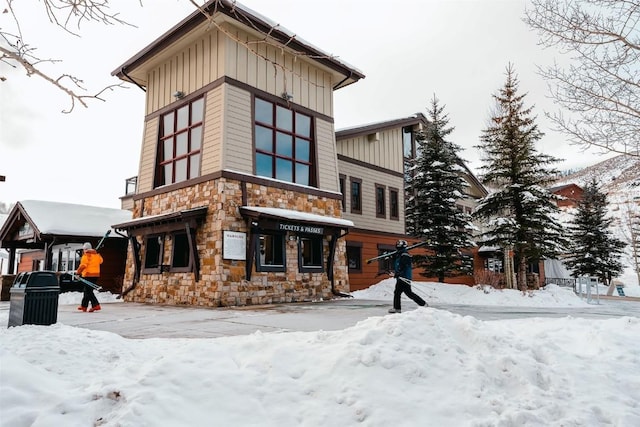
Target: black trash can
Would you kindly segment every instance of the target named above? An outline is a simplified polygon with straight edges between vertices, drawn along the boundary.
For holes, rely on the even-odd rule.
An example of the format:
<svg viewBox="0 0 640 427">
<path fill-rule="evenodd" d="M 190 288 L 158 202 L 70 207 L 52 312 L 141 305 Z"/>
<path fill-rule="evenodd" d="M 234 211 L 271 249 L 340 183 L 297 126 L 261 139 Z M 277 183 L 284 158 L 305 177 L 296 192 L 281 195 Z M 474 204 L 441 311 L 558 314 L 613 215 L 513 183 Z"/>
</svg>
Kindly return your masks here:
<svg viewBox="0 0 640 427">
<path fill-rule="evenodd" d="M 51 271 L 35 271 L 19 273 L 16 277 L 13 285 L 10 290 L 10 306 L 8 327 L 19 326 L 24 324 L 47 325 L 53 324 L 57 322 L 58 303 L 58 298 L 60 290 L 56 273 Z"/>
</svg>

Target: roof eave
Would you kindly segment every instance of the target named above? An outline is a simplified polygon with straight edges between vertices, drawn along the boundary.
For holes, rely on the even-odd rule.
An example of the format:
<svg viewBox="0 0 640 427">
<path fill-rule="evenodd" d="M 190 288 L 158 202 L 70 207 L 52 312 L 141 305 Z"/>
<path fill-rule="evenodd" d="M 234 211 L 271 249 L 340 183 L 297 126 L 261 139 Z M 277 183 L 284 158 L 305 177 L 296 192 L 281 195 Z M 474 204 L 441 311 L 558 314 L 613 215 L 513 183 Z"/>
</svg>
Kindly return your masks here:
<svg viewBox="0 0 640 427">
<path fill-rule="evenodd" d="M 211 0 L 200 8 L 205 12 L 221 13 L 250 29 L 256 29 L 265 33 L 283 45 L 293 50 L 302 52 L 313 58 L 313 60 L 337 72 L 346 78 L 333 89 L 344 87 L 365 77 L 362 72 L 330 56 L 309 44 L 304 43 L 284 32 L 277 29 L 251 11 L 234 2 L 226 0 L 219 0 L 216 6 L 216 0 Z M 196 10 L 139 52 L 110 73 L 124 81 L 131 81 L 126 74 L 141 65 L 208 19 L 200 10 Z M 244 15 L 240 16 L 235 14 L 235 9 L 241 9 Z"/>
</svg>

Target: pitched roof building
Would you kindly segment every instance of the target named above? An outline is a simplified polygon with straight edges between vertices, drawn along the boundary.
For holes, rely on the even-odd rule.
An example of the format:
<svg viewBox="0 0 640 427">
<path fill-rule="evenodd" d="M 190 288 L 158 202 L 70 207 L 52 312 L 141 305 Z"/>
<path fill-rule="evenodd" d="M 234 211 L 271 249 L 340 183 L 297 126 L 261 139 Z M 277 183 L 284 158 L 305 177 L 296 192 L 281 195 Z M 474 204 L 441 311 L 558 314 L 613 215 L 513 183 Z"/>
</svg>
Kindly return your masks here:
<svg viewBox="0 0 640 427">
<path fill-rule="evenodd" d="M 275 23 L 234 1 L 211 0 L 112 72 L 122 80 L 134 83 L 146 91 L 145 122 L 136 191 L 129 196 L 134 219 L 116 224 L 115 228 L 129 236 L 130 249 L 127 267 L 125 298 L 132 301 L 219 306 L 325 299 L 349 290 L 343 238 L 353 224 L 342 217 L 333 117 L 333 92 L 364 77 L 359 70 L 328 54 Z"/>
</svg>

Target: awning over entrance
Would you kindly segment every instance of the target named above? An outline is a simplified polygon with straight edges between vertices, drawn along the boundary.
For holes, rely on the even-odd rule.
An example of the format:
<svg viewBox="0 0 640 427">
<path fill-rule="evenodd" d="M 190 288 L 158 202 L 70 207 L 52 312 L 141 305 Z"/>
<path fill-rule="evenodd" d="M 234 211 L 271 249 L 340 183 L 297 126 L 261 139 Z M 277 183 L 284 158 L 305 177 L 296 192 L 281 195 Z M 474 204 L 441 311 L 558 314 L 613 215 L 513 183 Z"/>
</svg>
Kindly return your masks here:
<svg viewBox="0 0 640 427">
<path fill-rule="evenodd" d="M 334 275 L 333 270 L 336 247 L 338 239 L 348 233 L 349 228 L 354 227 L 354 223 L 349 220 L 286 209 L 250 206 L 241 206 L 240 213 L 249 220 L 249 241 L 246 254 L 246 278 L 250 281 L 254 259 L 254 252 L 257 236 L 263 230 L 271 230 L 299 234 L 312 234 L 332 237 L 328 239 L 329 251 L 326 262 L 327 277 L 331 281 L 332 291 L 336 293 L 334 286 Z"/>
<path fill-rule="evenodd" d="M 355 226 L 352 221 L 339 218 L 330 217 L 287 209 L 247 206 L 243 206 L 239 209 L 242 215 L 253 219 L 267 219 L 284 220 L 337 228 L 347 229 Z"/>
<path fill-rule="evenodd" d="M 130 221 L 113 225 L 114 229 L 127 232 L 133 252 L 134 264 L 134 284 L 139 280 L 141 271 L 140 244 L 135 237 L 155 234 L 173 232 L 180 230 L 185 230 L 188 238 L 191 259 L 193 260 L 193 270 L 196 281 L 199 281 L 200 267 L 195 237 L 198 224 L 206 217 L 208 206 L 169 213 L 138 218 Z"/>
<path fill-rule="evenodd" d="M 182 228 L 182 224 L 203 219 L 206 215 L 208 207 L 200 207 L 193 209 L 143 217 L 122 223 L 116 224 L 111 227 L 117 230 L 126 231 L 129 235 L 150 234 L 157 232 L 175 231 L 175 229 Z"/>
</svg>

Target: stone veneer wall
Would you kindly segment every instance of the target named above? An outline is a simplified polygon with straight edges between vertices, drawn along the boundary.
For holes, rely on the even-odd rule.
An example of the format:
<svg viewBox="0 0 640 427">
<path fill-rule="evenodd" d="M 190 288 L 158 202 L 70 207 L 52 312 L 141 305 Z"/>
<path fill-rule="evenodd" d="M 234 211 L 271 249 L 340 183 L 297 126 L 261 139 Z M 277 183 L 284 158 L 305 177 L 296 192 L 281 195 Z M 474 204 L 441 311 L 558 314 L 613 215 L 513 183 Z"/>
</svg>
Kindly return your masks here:
<svg viewBox="0 0 640 427">
<path fill-rule="evenodd" d="M 330 299 L 334 296 L 326 273 L 300 273 L 298 269 L 297 242 L 286 240 L 287 272 L 277 272 L 260 273 L 253 270 L 250 282 L 245 279 L 245 261 L 222 260 L 223 231 L 248 232 L 246 220 L 239 214 L 239 208 L 242 204 L 241 182 L 224 178 L 220 178 L 144 199 L 144 215 L 149 216 L 208 206 L 206 221 L 198 228 L 196 239 L 200 262 L 200 281 L 195 282 L 193 273 L 175 273 L 141 274 L 139 283 L 124 298 L 128 301 L 177 305 L 216 306 L 235 306 Z M 332 217 L 341 217 L 340 200 L 323 198 L 302 193 L 246 183 L 247 205 L 289 209 Z M 334 268 L 334 289 L 339 292 L 348 292 L 349 288 L 346 260 L 346 247 L 344 239 L 340 239 L 336 249 Z M 132 252 L 128 250 L 124 288 L 128 289 L 132 284 L 134 270 Z M 164 263 L 169 264 L 172 242 L 165 238 Z M 133 218 L 140 218 L 141 199 L 135 202 Z M 144 260 L 144 244 L 141 248 L 141 259 Z M 328 244 L 325 240 L 325 254 L 328 254 Z"/>
</svg>

